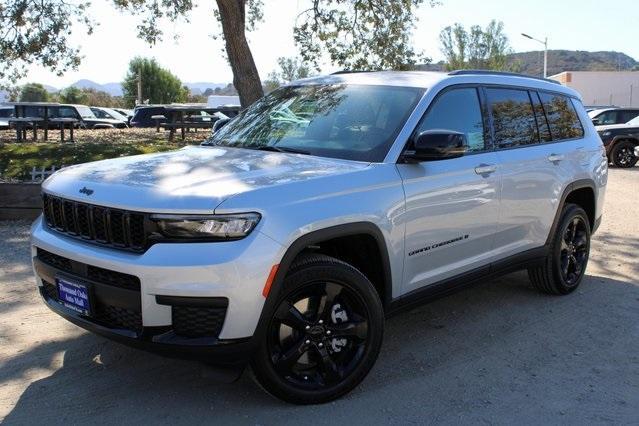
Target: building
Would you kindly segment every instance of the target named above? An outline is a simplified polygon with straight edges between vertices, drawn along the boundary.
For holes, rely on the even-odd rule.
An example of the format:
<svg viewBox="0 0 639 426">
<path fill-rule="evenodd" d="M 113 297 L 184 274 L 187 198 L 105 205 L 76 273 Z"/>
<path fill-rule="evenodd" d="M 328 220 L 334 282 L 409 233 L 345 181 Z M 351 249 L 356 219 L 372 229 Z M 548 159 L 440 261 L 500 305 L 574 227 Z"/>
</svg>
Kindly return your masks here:
<svg viewBox="0 0 639 426">
<path fill-rule="evenodd" d="M 639 71 L 566 71 L 549 77 L 579 92 L 582 96 L 584 105 L 613 105 L 623 107 L 639 107 Z"/>
</svg>

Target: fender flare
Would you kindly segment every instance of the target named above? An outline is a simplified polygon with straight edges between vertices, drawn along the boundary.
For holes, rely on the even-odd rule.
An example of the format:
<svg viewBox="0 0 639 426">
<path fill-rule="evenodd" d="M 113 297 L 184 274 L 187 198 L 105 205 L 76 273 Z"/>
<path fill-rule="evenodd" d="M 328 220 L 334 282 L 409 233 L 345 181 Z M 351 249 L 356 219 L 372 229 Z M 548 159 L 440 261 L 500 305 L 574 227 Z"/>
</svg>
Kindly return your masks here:
<svg viewBox="0 0 639 426">
<path fill-rule="evenodd" d="M 361 234 L 370 235 L 375 239 L 381 254 L 384 281 L 383 285 L 385 297 L 382 301 L 383 306 L 387 307 L 392 297 L 392 277 L 389 254 L 384 236 L 378 226 L 371 222 L 353 222 L 325 228 L 310 232 L 301 236 L 289 246 L 281 260 L 264 305 L 253 336 L 254 343 L 258 345 L 258 339 L 265 333 L 282 291 L 285 278 L 292 263 L 301 252 L 310 245 L 335 238 Z"/>
<path fill-rule="evenodd" d="M 549 247 L 551 243 L 559 223 L 566 199 L 573 191 L 584 188 L 589 188 L 593 191 L 595 204 L 597 201 L 597 194 L 595 182 L 591 179 L 580 179 L 567 185 L 563 192 L 554 217 L 545 245 Z M 591 226 L 594 231 L 595 228 L 595 222 Z M 596 213 L 596 204 L 594 210 Z"/>
</svg>

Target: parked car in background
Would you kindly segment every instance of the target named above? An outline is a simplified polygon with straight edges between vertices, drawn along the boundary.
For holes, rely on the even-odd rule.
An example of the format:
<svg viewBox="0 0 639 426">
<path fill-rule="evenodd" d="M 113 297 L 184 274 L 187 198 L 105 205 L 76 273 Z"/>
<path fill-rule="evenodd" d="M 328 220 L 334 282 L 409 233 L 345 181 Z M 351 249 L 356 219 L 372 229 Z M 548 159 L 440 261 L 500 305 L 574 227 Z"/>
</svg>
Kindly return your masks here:
<svg viewBox="0 0 639 426">
<path fill-rule="evenodd" d="M 110 108 L 104 107 L 90 107 L 91 110 L 98 119 L 111 119 L 121 121 L 127 125 L 128 128 L 128 123 L 129 119 L 115 110 Z"/>
<path fill-rule="evenodd" d="M 166 116 L 166 109 L 164 105 L 141 105 L 135 107 L 133 116 L 129 123 L 131 127 L 136 127 L 140 128 L 149 127 L 156 127 L 156 121 L 152 119 L 153 116 L 162 115 Z M 161 123 L 165 122 L 167 120 L 161 120 Z"/>
<path fill-rule="evenodd" d="M 125 121 L 96 117 L 90 108 L 84 105 L 70 104 L 63 104 L 49 107 L 49 118 L 73 118 L 78 120 L 77 127 L 89 129 L 122 128 L 128 127 Z M 31 117 L 39 117 L 44 118 L 44 108 L 37 106 L 27 106 L 25 109 L 25 115 Z M 51 123 L 49 125 L 50 128 L 56 128 L 55 124 Z"/>
<path fill-rule="evenodd" d="M 633 167 L 639 159 L 635 150 L 639 147 L 639 115 L 627 123 L 602 126 L 597 126 L 596 129 L 605 147 L 608 158 L 615 166 L 625 168 Z"/>
<path fill-rule="evenodd" d="M 595 126 L 621 124 L 626 123 L 639 115 L 639 108 L 605 108 L 601 109 L 596 109 L 587 113 Z"/>
<path fill-rule="evenodd" d="M 12 106 L 0 106 L 0 130 L 5 130 L 9 129 L 9 124 L 8 120 L 14 116 L 14 107 Z"/>
</svg>

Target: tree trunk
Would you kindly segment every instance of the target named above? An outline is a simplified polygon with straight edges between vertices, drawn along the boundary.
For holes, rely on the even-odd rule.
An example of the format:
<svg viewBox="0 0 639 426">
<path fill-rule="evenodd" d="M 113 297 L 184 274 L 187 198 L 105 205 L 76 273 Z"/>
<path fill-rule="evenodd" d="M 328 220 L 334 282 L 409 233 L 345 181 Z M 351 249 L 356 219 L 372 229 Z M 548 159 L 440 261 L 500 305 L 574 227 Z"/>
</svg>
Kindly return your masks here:
<svg viewBox="0 0 639 426">
<path fill-rule="evenodd" d="M 245 29 L 245 0 L 217 0 L 226 46 L 227 55 L 234 75 L 233 83 L 239 94 L 241 104 L 242 108 L 246 108 L 264 95 L 258 71 L 254 62 L 252 54 L 246 38 Z"/>
</svg>

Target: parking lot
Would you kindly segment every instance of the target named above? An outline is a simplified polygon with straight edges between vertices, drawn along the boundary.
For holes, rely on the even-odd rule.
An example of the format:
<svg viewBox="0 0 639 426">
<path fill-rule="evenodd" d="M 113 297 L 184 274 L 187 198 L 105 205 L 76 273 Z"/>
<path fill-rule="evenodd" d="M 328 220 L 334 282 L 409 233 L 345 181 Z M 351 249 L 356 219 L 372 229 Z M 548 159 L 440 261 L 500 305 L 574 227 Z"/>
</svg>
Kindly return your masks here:
<svg viewBox="0 0 639 426">
<path fill-rule="evenodd" d="M 593 241 L 587 276 L 579 290 L 565 298 L 540 295 L 530 288 L 526 273 L 519 272 L 480 285 L 388 319 L 383 349 L 378 363 L 360 387 L 342 399 L 326 405 L 301 407 L 285 404 L 263 393 L 246 372 L 236 384 L 219 384 L 211 372 L 197 363 L 173 360 L 134 350 L 82 331 L 49 311 L 38 298 L 30 269 L 27 222 L 0 222 L 0 420 L 6 424 L 37 423 L 131 423 L 352 424 L 409 423 L 588 424 L 596 423 L 639 424 L 639 218 L 636 199 L 639 192 L 639 167 L 625 170 L 611 168 L 603 223 Z"/>
</svg>

